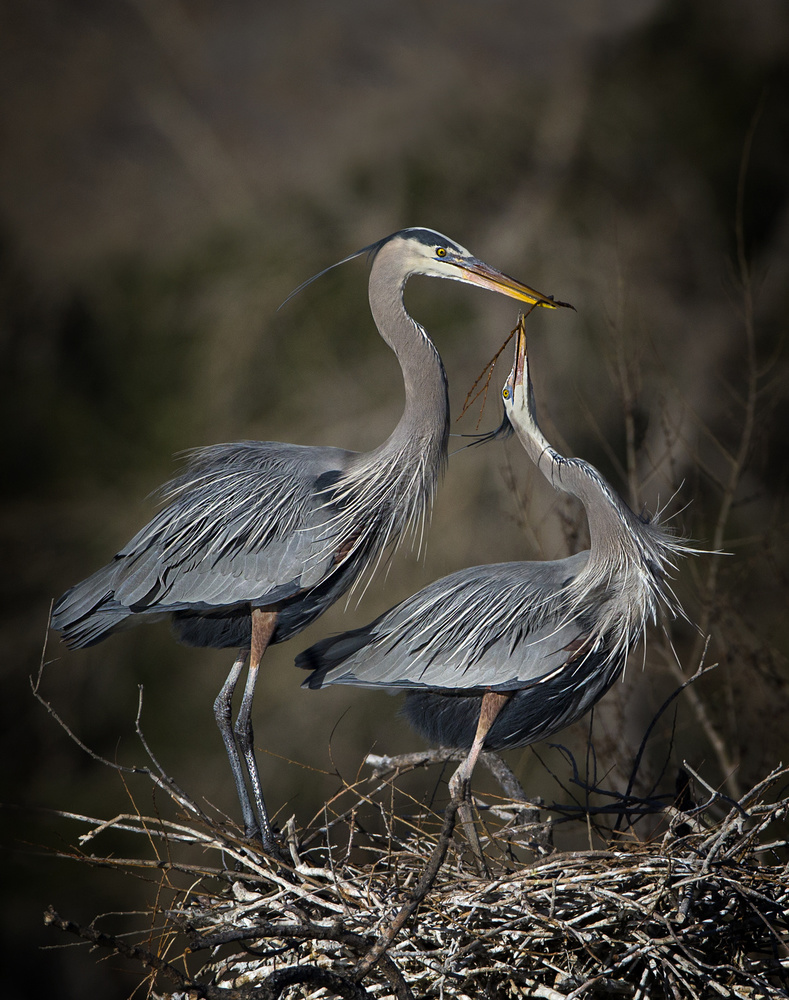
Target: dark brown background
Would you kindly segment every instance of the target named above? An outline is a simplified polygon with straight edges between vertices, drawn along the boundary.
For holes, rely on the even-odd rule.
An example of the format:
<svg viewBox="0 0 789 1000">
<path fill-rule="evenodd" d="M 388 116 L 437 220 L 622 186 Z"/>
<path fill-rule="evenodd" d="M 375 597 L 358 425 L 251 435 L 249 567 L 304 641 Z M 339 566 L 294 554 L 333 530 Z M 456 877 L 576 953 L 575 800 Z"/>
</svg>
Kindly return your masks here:
<svg viewBox="0 0 789 1000">
<path fill-rule="evenodd" d="M 743 240 L 754 281 L 758 393 L 755 425 L 726 526 L 711 612 L 711 660 L 722 664 L 697 690 L 712 729 L 704 732 L 697 709 L 682 700 L 673 739 L 668 718 L 644 767 L 670 787 L 683 757 L 714 783 L 749 784 L 787 754 L 786 337 L 789 259 L 789 16 L 782 0 L 613 1 L 584 5 L 515 0 L 229 2 L 12 2 L 0 11 L 0 396 L 3 406 L 3 733 L 6 869 L 3 996 L 127 996 L 140 972 L 71 948 L 40 952 L 64 940 L 41 924 L 47 903 L 84 923 L 100 912 L 151 905 L 153 889 L 38 852 L 73 845 L 85 826 L 48 813 L 56 808 L 106 819 L 132 807 L 119 777 L 81 753 L 31 696 L 28 679 L 39 667 L 50 600 L 105 561 L 153 513 L 147 494 L 173 473 L 172 453 L 200 444 L 251 437 L 367 449 L 382 441 L 398 418 L 403 397 L 397 366 L 368 318 L 365 267 L 357 261 L 327 276 L 277 313 L 277 306 L 301 280 L 349 252 L 405 225 L 436 227 L 493 264 L 579 309 L 532 318 L 530 347 L 543 425 L 556 446 L 594 461 L 621 490 L 652 508 L 669 500 L 680 529 L 710 548 L 743 425 L 749 374 L 735 232 L 738 180 L 747 134 L 757 119 L 744 187 Z M 517 443 L 456 454 L 439 495 L 425 559 L 401 552 L 357 607 L 336 607 L 301 637 L 269 652 L 256 704 L 257 735 L 270 803 L 305 822 L 370 749 L 393 753 L 419 747 L 387 695 L 350 690 L 301 692 L 292 657 L 325 632 L 361 623 L 437 576 L 476 562 L 566 555 L 568 507 L 531 473 Z M 235 815 L 236 802 L 210 705 L 229 665 L 229 653 L 185 650 L 171 642 L 166 626 L 150 626 L 72 654 L 50 638 L 42 692 L 91 748 L 125 763 L 145 762 L 133 732 L 138 683 L 146 686 L 142 725 L 161 761 L 187 790 Z M 456 416 L 475 377 L 515 322 L 514 303 L 454 284 L 414 279 L 408 290 L 408 307 L 432 334 L 446 362 Z M 655 706 L 675 683 L 657 639 L 645 672 L 638 657 L 598 714 L 595 736 L 602 772 L 617 786 Z M 693 619 L 702 620 L 709 558 L 684 566 L 677 587 Z M 528 787 L 554 794 L 529 750 L 508 756 Z M 694 632 L 681 625 L 673 634 L 684 670 L 693 672 Z M 497 369 L 483 427 L 496 423 L 502 371 Z M 626 477 L 628 412 L 639 457 Z M 142 811 L 153 809 L 147 784 L 131 789 Z M 632 406 L 622 397 L 622 370 L 631 377 Z M 585 728 L 561 740 L 582 747 Z M 454 429 L 474 431 L 474 414 Z"/>
</svg>

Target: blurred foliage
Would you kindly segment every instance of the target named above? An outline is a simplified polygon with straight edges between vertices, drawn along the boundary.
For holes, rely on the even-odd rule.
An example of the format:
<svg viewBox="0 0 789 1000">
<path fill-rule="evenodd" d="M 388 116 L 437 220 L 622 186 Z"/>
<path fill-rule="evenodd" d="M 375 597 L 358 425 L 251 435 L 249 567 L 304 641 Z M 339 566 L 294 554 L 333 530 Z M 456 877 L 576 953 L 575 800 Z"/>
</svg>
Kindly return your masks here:
<svg viewBox="0 0 789 1000">
<path fill-rule="evenodd" d="M 578 315 L 530 319 L 537 396 L 546 433 L 560 449 L 592 460 L 636 504 L 668 503 L 679 529 L 710 547 L 741 436 L 750 374 L 757 386 L 754 430 L 726 521 L 713 589 L 708 558 L 684 567 L 677 585 L 693 621 L 708 621 L 718 670 L 659 732 L 644 767 L 654 776 L 686 757 L 714 783 L 752 783 L 789 752 L 784 721 L 787 704 L 786 316 L 789 311 L 789 13 L 779 2 L 608 2 L 587 15 L 511 0 L 482 8 L 465 0 L 368 4 L 226 5 L 176 2 L 74 7 L 42 0 L 32 8 L 12 3 L 0 14 L 6 138 L 0 158 L 0 387 L 5 484 L 2 508 L 4 680 L 5 802 L 107 815 L 130 807 L 119 781 L 79 751 L 29 695 L 27 676 L 38 668 L 50 599 L 104 562 L 152 513 L 147 495 L 174 472 L 173 453 L 200 444 L 251 437 L 369 448 L 383 440 L 399 417 L 403 391 L 396 363 L 375 333 L 367 305 L 362 261 L 331 271 L 276 311 L 297 284 L 363 245 L 407 224 L 433 226 L 539 289 L 575 303 Z M 372 746 L 389 753 L 415 747 L 389 696 L 350 691 L 303 694 L 291 662 L 296 652 L 326 632 L 360 624 L 431 579 L 474 562 L 561 555 L 584 540 L 575 509 L 533 478 L 516 444 L 456 454 L 438 499 L 425 562 L 401 552 L 357 606 L 340 604 L 297 640 L 269 651 L 256 711 L 267 793 L 288 814 L 311 815 Z M 139 683 L 146 685 L 142 721 L 150 743 L 182 785 L 233 813 L 236 806 L 210 704 L 229 665 L 226 654 L 180 649 L 163 625 L 128 632 L 86 652 L 68 653 L 50 639 L 44 694 L 87 744 L 109 757 L 142 759 L 133 732 Z M 453 412 L 515 321 L 512 304 L 446 283 L 413 281 L 407 292 L 408 307 L 432 334 L 448 366 Z M 2 930 L 14 950 L 53 941 L 38 924 L 49 901 L 86 923 L 98 908 L 113 909 L 115 886 L 22 850 Z M 658 634 L 644 672 L 637 659 L 596 713 L 597 773 L 621 777 L 657 705 L 677 682 Z M 7 996 L 52 989 L 59 997 L 128 995 L 132 987 L 109 966 L 58 951 Z M 754 136 L 744 179 L 743 241 L 754 290 L 755 369 L 749 372 L 735 219 L 741 163 L 750 127 Z M 6 842 L 52 846 L 71 836 L 61 821 L 17 810 L 7 814 Z M 528 788 L 554 798 L 562 794 L 529 750 L 511 756 Z M 682 667 L 692 672 L 700 640 L 681 622 L 673 634 Z M 699 705 L 724 744 L 732 776 L 699 720 Z M 494 372 L 484 428 L 496 422 L 501 367 Z M 583 760 L 586 728 L 561 735 Z M 473 432 L 478 410 L 452 429 Z"/>
</svg>

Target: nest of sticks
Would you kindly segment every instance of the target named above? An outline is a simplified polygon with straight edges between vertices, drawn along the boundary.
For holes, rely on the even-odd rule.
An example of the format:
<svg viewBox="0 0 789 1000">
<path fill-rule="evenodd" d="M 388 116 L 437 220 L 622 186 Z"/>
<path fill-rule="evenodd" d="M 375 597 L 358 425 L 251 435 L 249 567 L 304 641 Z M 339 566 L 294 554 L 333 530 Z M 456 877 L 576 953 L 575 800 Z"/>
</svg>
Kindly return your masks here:
<svg viewBox="0 0 789 1000">
<path fill-rule="evenodd" d="M 711 789 L 695 774 L 667 799 L 612 795 L 598 813 L 584 813 L 583 822 L 594 827 L 600 849 L 561 851 L 552 848 L 553 830 L 580 817 L 561 807 L 536 808 L 518 795 L 479 805 L 477 814 L 487 871 L 481 872 L 457 824 L 455 802 L 436 812 L 402 790 L 401 774 L 413 766 L 452 757 L 447 751 L 391 759 L 371 758 L 372 775 L 342 789 L 308 828 L 285 825 L 282 860 L 260 854 L 226 823 L 210 818 L 158 768 L 139 769 L 187 813 L 185 822 L 132 814 L 101 823 L 78 816 L 88 826 L 73 857 L 149 877 L 155 884 L 156 906 L 135 931 L 132 913 L 120 932 L 78 926 L 49 909 L 47 923 L 141 963 L 150 979 L 149 995 L 170 1000 L 193 998 L 395 997 L 406 998 L 632 998 L 789 997 L 789 877 L 786 824 L 789 807 L 789 769 L 778 768 L 736 802 Z M 99 839 L 132 833 L 144 837 L 148 858 L 120 859 L 116 845 L 99 855 L 91 853 Z M 483 756 L 509 793 L 518 789 L 510 774 L 490 755 Z M 635 833 L 648 824 L 648 837 Z"/>
</svg>

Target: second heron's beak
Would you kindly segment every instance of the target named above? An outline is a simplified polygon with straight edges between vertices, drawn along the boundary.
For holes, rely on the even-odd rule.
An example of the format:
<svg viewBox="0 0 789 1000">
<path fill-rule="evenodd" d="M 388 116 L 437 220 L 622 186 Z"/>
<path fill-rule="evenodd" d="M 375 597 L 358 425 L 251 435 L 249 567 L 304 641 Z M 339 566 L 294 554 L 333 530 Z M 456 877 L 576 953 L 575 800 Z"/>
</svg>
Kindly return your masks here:
<svg viewBox="0 0 789 1000">
<path fill-rule="evenodd" d="M 550 308 L 564 307 L 575 308 L 569 304 L 545 295 L 523 284 L 479 260 L 473 259 L 466 259 L 453 261 L 462 273 L 461 280 L 508 296 L 535 306 Z"/>
<path fill-rule="evenodd" d="M 524 387 L 524 380 L 529 381 L 526 371 L 527 363 L 527 351 L 524 315 L 520 314 L 516 328 L 512 332 L 511 336 L 515 335 L 515 354 L 512 367 L 508 375 L 502 390 L 502 397 L 505 407 L 504 425 L 495 432 L 493 436 L 500 436 L 505 426 L 510 426 L 508 414 L 516 403 L 516 389 Z"/>
<path fill-rule="evenodd" d="M 527 359 L 527 346 L 524 317 L 520 315 L 515 332 L 516 336 L 515 356 L 513 366 L 513 386 L 522 386 L 524 383 L 524 378 Z"/>
</svg>

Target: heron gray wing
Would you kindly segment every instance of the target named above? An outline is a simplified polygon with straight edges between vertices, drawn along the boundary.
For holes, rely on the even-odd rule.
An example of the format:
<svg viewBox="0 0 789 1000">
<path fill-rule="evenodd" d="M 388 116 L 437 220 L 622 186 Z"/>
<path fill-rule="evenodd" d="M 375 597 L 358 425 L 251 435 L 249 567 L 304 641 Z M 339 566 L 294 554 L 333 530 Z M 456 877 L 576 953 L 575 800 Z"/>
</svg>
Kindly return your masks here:
<svg viewBox="0 0 789 1000">
<path fill-rule="evenodd" d="M 337 539 L 332 536 L 332 514 L 326 487 L 345 470 L 355 453 L 333 448 L 315 448 L 264 442 L 244 442 L 218 446 L 195 451 L 185 472 L 162 490 L 167 504 L 115 557 L 114 596 L 119 603 L 136 610 L 151 606 L 171 610 L 197 606 L 226 606 L 251 601 L 276 601 L 317 584 L 332 570 Z"/>
<path fill-rule="evenodd" d="M 534 683 L 564 665 L 583 637 L 584 627 L 563 609 L 562 591 L 587 562 L 587 551 L 563 560 L 497 564 L 465 569 L 433 583 L 386 613 L 368 627 L 320 642 L 298 660 L 299 665 L 312 667 L 316 673 L 306 683 L 310 686 L 341 683 L 361 686 L 452 689 L 521 688 Z"/>
</svg>

